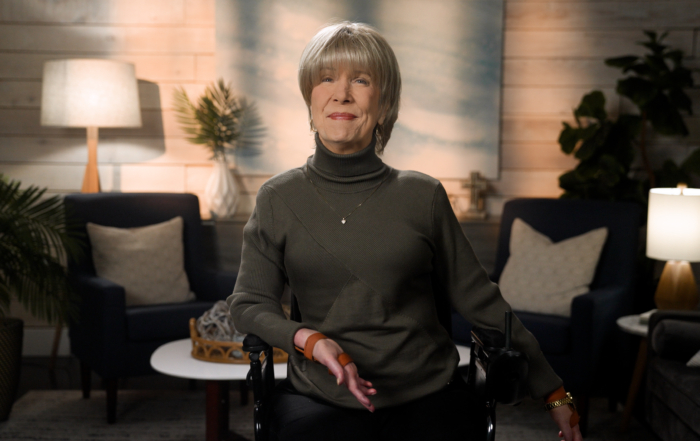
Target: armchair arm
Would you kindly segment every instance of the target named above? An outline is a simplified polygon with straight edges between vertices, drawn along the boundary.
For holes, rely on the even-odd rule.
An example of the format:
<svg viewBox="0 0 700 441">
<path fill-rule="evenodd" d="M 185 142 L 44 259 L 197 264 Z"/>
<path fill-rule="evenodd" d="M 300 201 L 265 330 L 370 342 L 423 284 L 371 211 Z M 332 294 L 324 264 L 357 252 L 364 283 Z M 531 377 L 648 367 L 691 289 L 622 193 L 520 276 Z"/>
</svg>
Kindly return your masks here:
<svg viewBox="0 0 700 441">
<path fill-rule="evenodd" d="M 208 269 L 204 271 L 206 276 L 205 278 L 206 284 L 204 292 L 197 292 L 198 299 L 203 300 L 208 300 L 213 301 L 224 300 L 232 294 L 237 278 L 237 273 L 212 269 Z"/>
<path fill-rule="evenodd" d="M 697 352 L 700 340 L 700 311 L 694 310 L 687 311 L 681 310 L 658 310 L 650 317 L 648 334 L 647 334 L 649 345 L 648 357 L 652 358 L 656 356 L 683 361 L 686 361 Z M 663 325 L 665 320 L 669 320 L 667 327 Z"/>
<path fill-rule="evenodd" d="M 668 319 L 681 320 L 693 322 L 700 322 L 700 311 L 696 311 L 690 310 L 691 311 L 677 310 L 659 310 L 652 314 L 649 320 L 649 327 L 647 337 L 652 337 L 654 329 L 662 320 Z"/>
<path fill-rule="evenodd" d="M 593 290 L 573 298 L 571 310 L 572 353 L 578 373 L 575 377 L 584 379 L 584 383 L 588 381 L 599 361 L 603 344 L 615 329 L 615 320 L 622 315 L 625 293 L 625 288 L 612 286 Z"/>
<path fill-rule="evenodd" d="M 81 275 L 73 278 L 73 282 L 80 297 L 79 311 L 77 320 L 70 324 L 71 351 L 83 361 L 87 362 L 97 373 L 104 377 L 116 376 L 121 369 L 125 359 L 126 327 L 126 315 L 125 292 L 123 287 L 106 279 L 95 276 Z"/>
</svg>

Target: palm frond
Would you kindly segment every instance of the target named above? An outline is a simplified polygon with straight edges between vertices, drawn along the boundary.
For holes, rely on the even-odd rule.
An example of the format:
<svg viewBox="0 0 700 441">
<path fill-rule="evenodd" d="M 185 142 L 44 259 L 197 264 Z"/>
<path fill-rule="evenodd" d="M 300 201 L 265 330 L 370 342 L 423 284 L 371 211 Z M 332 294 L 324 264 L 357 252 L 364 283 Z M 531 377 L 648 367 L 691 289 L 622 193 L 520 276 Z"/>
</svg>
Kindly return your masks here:
<svg viewBox="0 0 700 441">
<path fill-rule="evenodd" d="M 176 89 L 174 93 L 174 108 L 179 122 L 183 131 L 191 137 L 187 138 L 190 142 L 207 146 L 211 150 L 214 157 L 224 154 L 225 149 L 235 150 L 250 149 L 255 149 L 262 143 L 261 139 L 266 133 L 261 119 L 254 106 L 243 97 L 237 97 L 233 92 L 230 85 L 219 79 L 216 83 L 209 85 L 196 103 L 192 103 L 183 88 Z"/>
<path fill-rule="evenodd" d="M 53 322 L 59 320 L 64 321 L 69 318 L 75 295 L 69 284 L 64 264 L 68 257 L 78 258 L 82 250 L 80 234 L 76 232 L 75 223 L 67 220 L 61 199 L 57 196 L 46 198 L 44 189 L 33 186 L 21 190 L 19 181 L 0 181 L 0 315 L 6 314 L 11 298 L 17 298 L 35 317 Z"/>
</svg>

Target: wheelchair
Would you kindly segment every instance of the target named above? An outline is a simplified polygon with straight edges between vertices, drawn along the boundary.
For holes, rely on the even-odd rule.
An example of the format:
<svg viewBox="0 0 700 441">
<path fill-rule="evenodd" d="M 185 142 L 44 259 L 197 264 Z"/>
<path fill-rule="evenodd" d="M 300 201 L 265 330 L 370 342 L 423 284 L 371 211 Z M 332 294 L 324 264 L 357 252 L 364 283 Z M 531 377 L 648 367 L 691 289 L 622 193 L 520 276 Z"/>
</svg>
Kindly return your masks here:
<svg viewBox="0 0 700 441">
<path fill-rule="evenodd" d="M 526 355 L 511 348 L 511 312 L 507 311 L 505 315 L 505 334 L 496 331 L 473 327 L 471 334 L 470 362 L 467 374 L 467 386 L 480 409 L 483 404 L 483 414 L 473 416 L 479 424 L 480 433 L 476 434 L 476 439 L 482 439 L 486 441 L 495 441 L 496 427 L 496 416 L 495 411 L 497 403 L 516 405 L 520 403 L 527 393 L 526 381 L 528 373 L 528 360 Z M 256 335 L 248 334 L 243 343 L 243 350 L 250 353 L 250 370 L 247 376 L 247 384 L 253 390 L 254 404 L 254 425 L 255 441 L 269 441 L 269 422 L 270 418 L 269 405 L 272 392 L 275 387 L 274 367 L 272 363 L 272 347 Z M 450 314 L 439 314 L 441 324 L 451 333 L 451 325 Z M 294 297 L 292 297 L 292 320 L 300 316 Z"/>
</svg>

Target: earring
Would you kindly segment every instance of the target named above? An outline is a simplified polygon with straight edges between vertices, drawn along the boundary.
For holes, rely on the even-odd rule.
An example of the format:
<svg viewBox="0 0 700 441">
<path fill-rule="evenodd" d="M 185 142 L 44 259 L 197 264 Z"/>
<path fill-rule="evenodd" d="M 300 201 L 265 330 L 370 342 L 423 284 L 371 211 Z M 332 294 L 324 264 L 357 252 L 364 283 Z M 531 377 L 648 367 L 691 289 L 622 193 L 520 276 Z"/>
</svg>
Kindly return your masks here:
<svg viewBox="0 0 700 441">
<path fill-rule="evenodd" d="M 375 126 L 374 135 L 375 135 L 376 143 L 381 145 L 382 143 L 382 131 L 380 123 Z"/>
</svg>

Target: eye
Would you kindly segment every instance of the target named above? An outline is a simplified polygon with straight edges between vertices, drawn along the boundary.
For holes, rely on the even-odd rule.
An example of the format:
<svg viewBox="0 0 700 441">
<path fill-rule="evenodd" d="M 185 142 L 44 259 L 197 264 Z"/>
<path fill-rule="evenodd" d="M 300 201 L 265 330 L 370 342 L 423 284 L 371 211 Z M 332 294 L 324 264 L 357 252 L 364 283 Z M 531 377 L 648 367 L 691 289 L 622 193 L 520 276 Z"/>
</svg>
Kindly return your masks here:
<svg viewBox="0 0 700 441">
<path fill-rule="evenodd" d="M 326 77 L 322 77 L 321 81 L 322 83 L 325 82 L 332 82 L 332 78 L 327 76 Z"/>
<path fill-rule="evenodd" d="M 357 78 L 355 81 L 358 83 L 365 85 L 369 85 L 369 81 L 367 79 L 363 78 Z"/>
</svg>

